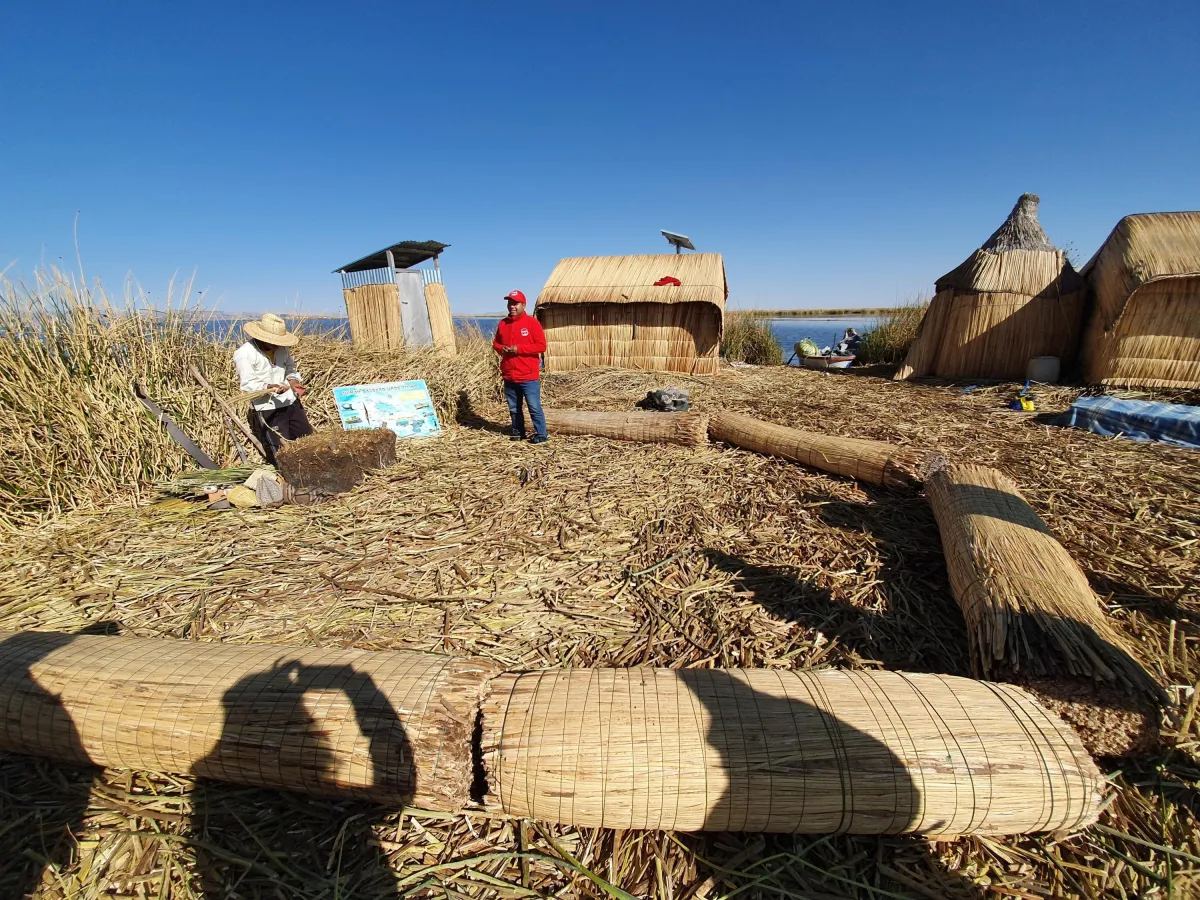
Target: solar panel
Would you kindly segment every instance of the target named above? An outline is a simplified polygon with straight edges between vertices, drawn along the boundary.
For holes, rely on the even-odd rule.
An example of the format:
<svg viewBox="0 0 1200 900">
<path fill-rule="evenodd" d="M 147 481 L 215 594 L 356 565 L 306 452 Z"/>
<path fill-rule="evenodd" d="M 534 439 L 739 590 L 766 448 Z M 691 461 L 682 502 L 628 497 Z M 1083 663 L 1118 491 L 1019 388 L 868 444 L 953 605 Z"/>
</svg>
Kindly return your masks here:
<svg viewBox="0 0 1200 900">
<path fill-rule="evenodd" d="M 662 229 L 661 233 L 675 249 L 677 254 L 681 252 L 681 248 L 689 249 L 694 251 L 696 249 L 689 237 L 668 231 Z"/>
</svg>

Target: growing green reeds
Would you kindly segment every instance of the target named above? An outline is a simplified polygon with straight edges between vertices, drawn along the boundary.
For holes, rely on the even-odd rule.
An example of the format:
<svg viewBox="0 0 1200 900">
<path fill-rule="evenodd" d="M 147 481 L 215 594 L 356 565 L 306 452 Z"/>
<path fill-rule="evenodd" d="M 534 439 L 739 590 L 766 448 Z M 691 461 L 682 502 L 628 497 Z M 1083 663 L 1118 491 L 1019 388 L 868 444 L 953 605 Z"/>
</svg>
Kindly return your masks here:
<svg viewBox="0 0 1200 900">
<path fill-rule="evenodd" d="M 782 350 L 775 338 L 767 315 L 761 312 L 735 311 L 726 313 L 721 345 L 721 356 L 729 362 L 742 362 L 757 365 L 780 365 L 784 362 Z"/>
<path fill-rule="evenodd" d="M 877 320 L 872 329 L 865 334 L 857 352 L 857 362 L 867 364 L 898 364 L 903 362 L 929 304 L 929 299 L 922 296 L 910 301 Z"/>
</svg>

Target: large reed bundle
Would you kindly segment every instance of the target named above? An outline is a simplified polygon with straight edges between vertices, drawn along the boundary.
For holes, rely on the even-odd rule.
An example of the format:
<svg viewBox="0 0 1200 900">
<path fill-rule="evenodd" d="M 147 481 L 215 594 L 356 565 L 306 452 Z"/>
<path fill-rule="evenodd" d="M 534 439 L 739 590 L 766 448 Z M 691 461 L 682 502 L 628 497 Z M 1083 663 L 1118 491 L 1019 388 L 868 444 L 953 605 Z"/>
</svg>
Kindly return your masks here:
<svg viewBox="0 0 1200 900">
<path fill-rule="evenodd" d="M 615 439 L 651 443 L 664 443 L 694 446 L 707 443 L 709 421 L 707 416 L 695 411 L 669 412 L 600 412 L 544 409 L 549 433 L 565 435 L 593 435 Z"/>
<path fill-rule="evenodd" d="M 724 307 L 728 293 L 722 257 L 712 252 L 682 255 L 653 255 L 562 259 L 554 269 L 538 297 L 536 310 L 547 336 L 546 370 L 557 373 L 588 367 L 607 366 L 653 371 L 672 371 L 700 375 L 716 373 Z M 666 277 L 676 279 L 678 283 L 661 283 Z"/>
<path fill-rule="evenodd" d="M 1096 819 L 1103 779 L 1073 733 L 1020 689 L 947 676 L 857 671 L 718 670 L 633 668 L 556 670 L 499 676 L 484 706 L 482 743 L 491 794 L 505 812 L 591 828 L 879 833 L 999 834 L 1077 828 Z"/>
<path fill-rule="evenodd" d="M 457 354 L 454 323 L 448 298 L 443 284 L 431 281 L 424 289 L 433 343 L 439 355 L 446 357 L 453 357 Z"/>
<path fill-rule="evenodd" d="M 1083 270 L 1090 289 L 1090 313 L 1083 346 L 1086 374 L 1089 382 L 1115 386 L 1200 389 L 1200 212 L 1137 214 L 1123 218 Z"/>
<path fill-rule="evenodd" d="M 712 415 L 709 422 L 709 434 L 715 440 L 721 440 L 739 447 L 768 455 L 779 456 L 830 473 L 847 476 L 872 484 L 897 489 L 911 489 L 919 486 L 921 479 L 922 454 L 878 441 L 833 436 L 791 428 L 763 421 L 743 414 L 722 411 Z"/>
<path fill-rule="evenodd" d="M 408 803 L 455 811 L 468 801 L 472 772 L 471 737 L 477 708 L 493 669 L 488 663 L 409 651 L 381 652 L 337 650 L 30 632 L 0 634 L 0 749 L 69 761 L 170 773 L 188 773 L 235 783 L 273 787 L 320 795 L 352 793 L 391 803 Z"/>
<path fill-rule="evenodd" d="M 1056 356 L 1069 368 L 1077 351 L 1084 300 L 1084 284 L 1065 256 L 1051 244 L 1037 220 L 1038 196 L 1024 193 L 1000 228 L 960 266 L 938 279 L 935 294 L 905 362 L 895 377 L 900 380 L 915 376 L 1023 379 L 1029 359 L 1038 356 Z"/>
<path fill-rule="evenodd" d="M 926 492 L 940 529 L 952 589 L 969 627 L 973 664 L 979 676 L 1007 678 L 1027 675 L 1068 674 L 1117 683 L 1126 688 L 1157 697 L 1159 690 L 1153 678 L 1143 669 L 1109 621 L 1083 572 L 1010 480 L 995 469 L 974 465 L 955 465 L 937 469 L 926 479 Z"/>
</svg>

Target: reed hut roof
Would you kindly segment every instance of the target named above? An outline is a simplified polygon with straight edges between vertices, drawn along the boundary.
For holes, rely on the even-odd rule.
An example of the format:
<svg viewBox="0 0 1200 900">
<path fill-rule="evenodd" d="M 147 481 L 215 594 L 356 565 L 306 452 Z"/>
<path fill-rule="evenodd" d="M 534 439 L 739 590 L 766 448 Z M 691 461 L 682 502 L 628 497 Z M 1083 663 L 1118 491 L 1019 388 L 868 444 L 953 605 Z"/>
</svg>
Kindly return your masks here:
<svg viewBox="0 0 1200 900">
<path fill-rule="evenodd" d="M 1105 241 L 1080 272 L 1086 278 L 1099 269 L 1115 263 L 1123 270 L 1128 284 L 1127 293 L 1131 293 L 1142 285 L 1162 278 L 1200 275 L 1200 211 L 1133 214 L 1121 219 Z"/>
<path fill-rule="evenodd" d="M 959 266 L 936 281 L 936 291 L 951 289 L 982 293 L 1010 293 L 1036 297 L 1053 284 L 1059 293 L 1069 293 L 1082 287 L 1082 281 L 1064 254 L 1052 244 L 1038 221 L 1037 212 L 1039 196 L 1026 192 L 1021 196 L 1005 221 L 980 248 Z"/>
<path fill-rule="evenodd" d="M 728 292 L 722 255 L 717 253 L 692 253 L 564 258 L 557 264 L 537 298 L 537 307 L 562 304 L 606 303 L 610 304 L 651 303 L 672 304 L 702 302 L 711 304 L 723 312 Z M 677 279 L 679 284 L 655 284 L 667 278 Z"/>
</svg>

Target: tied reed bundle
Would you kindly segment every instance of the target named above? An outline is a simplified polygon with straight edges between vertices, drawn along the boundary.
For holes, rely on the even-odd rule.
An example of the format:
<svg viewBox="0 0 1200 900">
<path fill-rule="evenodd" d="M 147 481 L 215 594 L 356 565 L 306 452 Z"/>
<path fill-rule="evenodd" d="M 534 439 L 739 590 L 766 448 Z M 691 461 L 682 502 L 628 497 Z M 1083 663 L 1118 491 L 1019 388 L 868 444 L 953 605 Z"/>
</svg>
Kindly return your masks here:
<svg viewBox="0 0 1200 900">
<path fill-rule="evenodd" d="M 597 412 L 545 409 L 547 428 L 550 433 L 564 435 L 594 435 L 619 440 L 696 446 L 707 443 L 708 417 L 695 411 L 669 412 Z"/>
<path fill-rule="evenodd" d="M 990 678 L 1029 673 L 1041 675 L 1058 671 L 1114 683 L 1157 697 L 1160 689 L 1114 630 L 1082 571 L 1008 477 L 991 468 L 966 464 L 937 467 L 926 481 L 926 492 L 940 530 L 952 588 L 970 628 L 972 660 L 979 675 Z"/>
<path fill-rule="evenodd" d="M 827 435 L 790 428 L 756 419 L 743 414 L 723 411 L 712 415 L 709 424 L 709 433 L 713 439 L 764 454 L 782 457 L 826 472 L 851 477 L 874 485 L 909 491 L 919 486 L 923 454 L 876 441 Z"/>
<path fill-rule="evenodd" d="M 317 795 L 357 795 L 389 803 L 411 803 L 454 812 L 467 803 L 472 776 L 471 733 L 479 703 L 494 669 L 489 663 L 408 651 L 378 652 L 192 642 L 42 632 L 0 633 L 0 692 L 9 712 L 0 721 L 0 749 L 62 760 L 167 773 L 188 773 L 239 784 L 279 788 Z"/>
<path fill-rule="evenodd" d="M 492 792 L 503 812 L 580 826 L 609 828 L 875 834 L 885 833 L 1000 834 L 1076 828 L 1096 820 L 1103 779 L 1073 732 L 1019 689 L 946 676 L 875 672 L 635 668 L 549 671 L 499 676 L 483 709 L 483 750 Z"/>
</svg>

